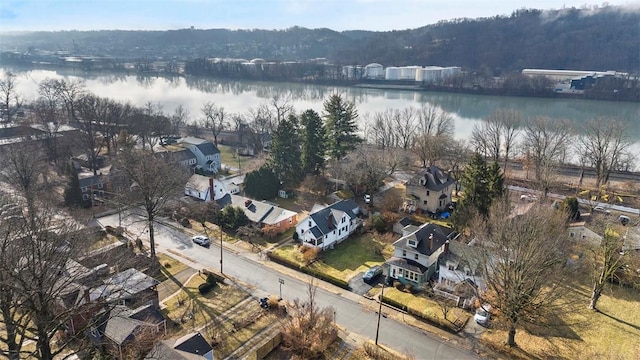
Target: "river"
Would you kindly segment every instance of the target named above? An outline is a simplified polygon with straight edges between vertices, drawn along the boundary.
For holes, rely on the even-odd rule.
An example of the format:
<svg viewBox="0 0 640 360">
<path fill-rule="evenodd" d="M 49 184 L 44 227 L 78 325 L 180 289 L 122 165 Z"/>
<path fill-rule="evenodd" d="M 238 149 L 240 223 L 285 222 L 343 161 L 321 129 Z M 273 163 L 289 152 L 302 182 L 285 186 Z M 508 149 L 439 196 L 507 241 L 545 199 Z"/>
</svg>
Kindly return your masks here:
<svg viewBox="0 0 640 360">
<path fill-rule="evenodd" d="M 169 78 L 107 73 L 86 73 L 70 69 L 50 70 L 30 70 L 11 69 L 18 77 L 18 93 L 28 101 L 37 98 L 38 83 L 47 78 L 82 79 L 89 90 L 98 95 L 142 106 L 148 102 L 161 104 L 165 112 L 170 114 L 179 104 L 188 109 L 192 118 L 201 117 L 201 109 L 204 103 L 210 101 L 232 113 L 243 113 L 271 100 L 275 96 L 288 99 L 298 113 L 311 108 L 321 113 L 324 101 L 333 93 L 342 94 L 346 99 L 355 103 L 359 114 L 366 115 L 392 108 L 401 109 L 411 106 L 417 108 L 425 104 L 435 105 L 451 113 L 455 121 L 455 138 L 467 139 L 470 135 L 474 125 L 500 107 L 519 110 L 525 119 L 540 116 L 569 119 L 579 127 L 590 119 L 601 117 L 623 119 L 632 123 L 629 135 L 636 141 L 640 141 L 640 103 L 634 103 L 585 100 L 486 96 L 466 94 L 376 89 L 336 86 L 327 86 L 297 83 L 281 83 L 228 80 L 188 77 Z"/>
</svg>

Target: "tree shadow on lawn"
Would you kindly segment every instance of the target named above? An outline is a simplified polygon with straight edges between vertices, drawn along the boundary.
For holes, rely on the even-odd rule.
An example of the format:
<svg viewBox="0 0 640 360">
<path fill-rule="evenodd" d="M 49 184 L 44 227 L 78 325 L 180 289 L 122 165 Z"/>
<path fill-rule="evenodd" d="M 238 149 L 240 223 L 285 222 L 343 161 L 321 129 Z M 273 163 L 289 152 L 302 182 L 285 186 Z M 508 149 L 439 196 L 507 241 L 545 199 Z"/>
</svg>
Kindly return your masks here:
<svg viewBox="0 0 640 360">
<path fill-rule="evenodd" d="M 626 321 L 613 316 L 599 310 L 596 310 L 596 312 L 601 314 L 619 323 L 633 328 L 637 330 L 640 330 L 640 326 L 635 324 L 630 323 Z"/>
<path fill-rule="evenodd" d="M 537 319 L 535 323 L 525 323 L 521 326 L 531 335 L 545 338 L 552 337 L 556 337 L 574 340 L 583 340 L 573 329 L 574 326 L 581 326 L 578 324 L 569 324 L 553 312 Z"/>
</svg>

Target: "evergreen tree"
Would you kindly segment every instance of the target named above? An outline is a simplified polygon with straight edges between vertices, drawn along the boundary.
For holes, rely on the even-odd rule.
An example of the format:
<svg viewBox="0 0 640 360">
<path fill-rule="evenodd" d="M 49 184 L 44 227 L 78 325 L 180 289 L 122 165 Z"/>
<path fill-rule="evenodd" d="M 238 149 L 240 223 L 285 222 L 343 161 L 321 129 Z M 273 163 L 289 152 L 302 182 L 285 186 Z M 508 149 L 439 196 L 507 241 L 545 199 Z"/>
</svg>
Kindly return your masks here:
<svg viewBox="0 0 640 360">
<path fill-rule="evenodd" d="M 247 195 L 260 200 L 267 199 L 271 199 L 275 197 L 280 187 L 279 181 L 272 169 L 267 166 L 262 166 L 262 167 L 247 174 L 244 182 L 245 186 L 244 190 Z"/>
<path fill-rule="evenodd" d="M 505 192 L 505 181 L 499 165 L 495 162 L 488 166 L 485 160 L 480 154 L 475 153 L 470 162 L 464 170 L 460 181 L 463 188 L 464 195 L 459 205 L 463 208 L 472 208 L 482 215 L 487 216 L 491 205 L 494 200 L 503 196 Z"/>
<path fill-rule="evenodd" d="M 65 205 L 70 206 L 82 206 L 83 204 L 82 193 L 80 188 L 80 184 L 79 180 L 78 173 L 73 165 L 69 165 L 69 182 L 64 192 L 64 197 Z"/>
<path fill-rule="evenodd" d="M 324 168 L 326 147 L 326 136 L 324 127 L 321 119 L 318 113 L 310 109 L 301 114 L 300 120 L 302 127 L 302 163 L 303 169 L 306 174 L 317 174 Z"/>
<path fill-rule="evenodd" d="M 327 150 L 332 159 L 336 160 L 340 160 L 350 151 L 354 150 L 356 146 L 364 140 L 357 135 L 358 128 L 355 120 L 358 116 L 354 103 L 346 101 L 339 94 L 334 94 L 329 99 L 324 102 L 324 117 L 326 121 L 325 127 L 327 138 Z"/>
<path fill-rule="evenodd" d="M 505 193 L 506 190 L 505 185 L 505 179 L 502 172 L 501 168 L 497 162 L 493 162 L 487 169 L 487 182 L 489 197 L 493 202 L 493 199 L 501 198 Z"/>
<path fill-rule="evenodd" d="M 298 135 L 298 120 L 295 115 L 291 114 L 287 118 L 280 121 L 275 132 L 274 131 L 270 153 L 271 157 L 269 163 L 274 172 L 283 184 L 294 184 L 301 178 L 302 172 L 300 138 Z"/>
</svg>

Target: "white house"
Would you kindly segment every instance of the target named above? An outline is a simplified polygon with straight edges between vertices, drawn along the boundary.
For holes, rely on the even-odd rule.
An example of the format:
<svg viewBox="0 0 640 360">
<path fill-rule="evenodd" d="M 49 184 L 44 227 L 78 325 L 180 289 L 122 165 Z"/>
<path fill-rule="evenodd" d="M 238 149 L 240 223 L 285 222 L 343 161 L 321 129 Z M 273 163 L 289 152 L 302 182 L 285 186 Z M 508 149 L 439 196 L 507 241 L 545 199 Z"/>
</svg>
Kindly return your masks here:
<svg viewBox="0 0 640 360">
<path fill-rule="evenodd" d="M 440 262 L 438 280 L 438 289 L 453 293 L 467 290 L 459 288 L 462 286 L 471 286 L 474 293 L 476 288 L 482 291 L 486 290 L 486 286 L 476 252 L 474 247 L 455 241 L 448 241 L 445 245 L 443 253 Z"/>
<path fill-rule="evenodd" d="M 223 182 L 213 178 L 201 175 L 193 174 L 185 186 L 184 194 L 206 202 L 219 200 L 227 194 L 227 189 Z"/>
<path fill-rule="evenodd" d="M 358 204 L 353 199 L 339 201 L 329 206 L 321 207 L 315 207 L 309 215 L 298 223 L 296 227 L 296 233 L 299 240 L 304 244 L 309 244 L 318 247 L 322 249 L 331 248 L 337 243 L 341 242 L 354 232 L 362 222 L 357 217 L 360 211 Z"/>
<path fill-rule="evenodd" d="M 388 276 L 401 282 L 408 283 L 418 286 L 428 281 L 435 272 L 437 268 L 438 259 L 443 252 L 447 237 L 439 226 L 429 223 L 425 223 L 419 227 L 412 225 L 406 226 L 403 230 L 403 236 L 393 244 L 394 248 L 394 255 L 386 262 L 388 266 Z"/>
<path fill-rule="evenodd" d="M 207 171 L 216 173 L 220 169 L 221 163 L 220 152 L 216 145 L 211 141 L 194 137 L 187 137 L 180 139 L 179 144 L 190 150 L 197 159 L 197 165 Z"/>
</svg>

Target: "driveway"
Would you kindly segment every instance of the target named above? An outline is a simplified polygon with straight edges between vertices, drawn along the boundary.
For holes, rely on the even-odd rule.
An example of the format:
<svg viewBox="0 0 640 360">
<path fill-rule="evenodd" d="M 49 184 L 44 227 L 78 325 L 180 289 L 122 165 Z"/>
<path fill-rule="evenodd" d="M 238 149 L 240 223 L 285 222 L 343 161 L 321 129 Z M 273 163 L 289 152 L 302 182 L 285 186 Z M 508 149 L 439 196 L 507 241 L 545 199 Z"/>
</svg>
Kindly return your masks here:
<svg viewBox="0 0 640 360">
<path fill-rule="evenodd" d="M 349 285 L 353 293 L 360 295 L 364 295 L 374 286 L 379 282 L 382 277 L 383 276 L 379 276 L 376 280 L 378 280 L 369 284 L 365 283 L 362 278 L 365 272 L 361 272 L 353 276 L 349 281 Z"/>
</svg>

